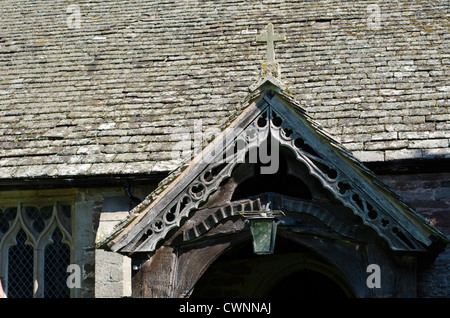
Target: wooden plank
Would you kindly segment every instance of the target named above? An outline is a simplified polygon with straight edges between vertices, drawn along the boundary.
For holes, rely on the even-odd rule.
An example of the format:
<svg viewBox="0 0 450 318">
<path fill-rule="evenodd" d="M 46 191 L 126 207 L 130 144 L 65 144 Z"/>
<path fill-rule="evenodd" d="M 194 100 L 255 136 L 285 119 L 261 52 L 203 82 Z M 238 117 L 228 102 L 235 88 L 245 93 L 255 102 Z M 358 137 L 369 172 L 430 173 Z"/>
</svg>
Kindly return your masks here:
<svg viewBox="0 0 450 318">
<path fill-rule="evenodd" d="M 141 298 L 168 298 L 173 297 L 173 293 L 175 285 L 175 278 L 177 271 L 177 257 L 176 252 L 172 247 L 162 246 L 151 258 L 151 259 L 144 263 L 133 279 L 132 288 L 133 286 L 133 296 Z"/>
<path fill-rule="evenodd" d="M 223 149 L 218 155 L 223 155 L 223 152 L 234 140 L 227 135 L 238 136 L 255 120 L 265 111 L 268 106 L 265 100 L 260 100 L 256 103 L 252 102 L 237 119 L 232 122 L 230 126 L 208 145 L 200 154 L 195 157 L 186 170 L 179 176 L 160 194 L 156 200 L 152 202 L 147 206 L 143 206 L 139 216 L 129 224 L 121 234 L 113 240 L 110 248 L 114 251 L 133 252 L 133 245 L 139 238 L 145 230 L 148 224 L 164 211 L 185 189 L 197 179 L 200 174 L 212 164 L 202 159 L 210 154 L 215 149 Z M 142 247 L 145 249 L 152 245 L 151 244 L 146 247 Z"/>
<path fill-rule="evenodd" d="M 357 160 L 350 161 L 351 154 L 343 153 L 342 149 L 332 146 L 333 140 L 331 140 L 324 134 L 319 134 L 319 131 L 313 127 L 313 123 L 304 116 L 300 114 L 293 116 L 294 106 L 282 101 L 279 97 L 275 96 L 270 102 L 270 107 L 274 109 L 277 113 L 291 128 L 296 133 L 323 158 L 326 158 L 332 168 L 340 172 L 358 192 L 365 195 L 365 199 L 380 210 L 387 214 L 393 220 L 397 223 L 396 226 L 410 235 L 410 241 L 414 244 L 414 248 L 420 250 L 424 249 L 419 245 L 411 241 L 417 240 L 427 245 L 431 244 L 430 240 L 427 236 L 424 226 L 419 222 L 400 204 L 398 204 L 395 196 L 387 196 L 390 194 L 385 190 L 377 186 L 374 181 L 376 177 L 367 173 L 367 169 L 362 169 L 356 164 Z M 386 237 L 391 244 L 395 243 L 398 249 L 409 248 L 396 235 L 389 232 Z M 379 235 L 385 235 L 384 232 L 378 229 Z M 329 187 L 332 192 L 336 191 L 333 187 Z M 376 223 L 370 223 L 371 225 L 377 227 Z M 307 166 L 314 167 L 314 163 Z M 304 158 L 308 162 L 310 159 Z M 286 127 L 286 123 L 282 126 Z"/>
</svg>

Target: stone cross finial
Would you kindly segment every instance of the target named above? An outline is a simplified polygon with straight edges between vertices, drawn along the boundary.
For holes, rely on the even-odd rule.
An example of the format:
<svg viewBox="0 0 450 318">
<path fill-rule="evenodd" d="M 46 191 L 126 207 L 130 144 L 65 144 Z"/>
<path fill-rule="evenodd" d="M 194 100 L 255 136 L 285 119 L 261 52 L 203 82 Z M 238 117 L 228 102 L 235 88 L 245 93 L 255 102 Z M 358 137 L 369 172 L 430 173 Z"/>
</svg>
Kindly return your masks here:
<svg viewBox="0 0 450 318">
<path fill-rule="evenodd" d="M 266 32 L 261 35 L 256 37 L 256 42 L 261 43 L 267 42 L 267 62 L 270 63 L 274 63 L 275 61 L 275 57 L 274 42 L 278 42 L 285 41 L 286 39 L 285 35 L 274 35 L 273 24 L 269 23 L 267 27 L 267 28 Z"/>
<path fill-rule="evenodd" d="M 277 42 L 285 41 L 286 39 L 285 35 L 275 35 L 274 32 L 272 23 L 269 23 L 266 32 L 261 35 L 256 37 L 256 42 L 261 43 L 267 43 L 267 62 L 263 64 L 264 67 L 262 71 L 264 77 L 266 72 L 276 77 L 279 77 L 280 73 L 278 64 L 275 59 L 275 54 L 274 43 Z"/>
</svg>

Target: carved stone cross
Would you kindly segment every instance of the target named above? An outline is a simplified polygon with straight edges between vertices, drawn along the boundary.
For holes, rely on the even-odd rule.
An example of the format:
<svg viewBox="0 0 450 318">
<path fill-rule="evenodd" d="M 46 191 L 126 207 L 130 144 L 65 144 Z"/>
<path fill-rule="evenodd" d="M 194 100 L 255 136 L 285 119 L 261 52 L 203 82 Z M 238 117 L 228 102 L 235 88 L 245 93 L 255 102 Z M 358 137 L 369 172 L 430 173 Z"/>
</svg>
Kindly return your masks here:
<svg viewBox="0 0 450 318">
<path fill-rule="evenodd" d="M 266 32 L 261 35 L 256 37 L 256 42 L 261 43 L 267 42 L 267 63 L 275 63 L 275 57 L 274 42 L 278 42 L 285 41 L 286 39 L 285 35 L 274 35 L 273 24 L 269 22 Z"/>
</svg>

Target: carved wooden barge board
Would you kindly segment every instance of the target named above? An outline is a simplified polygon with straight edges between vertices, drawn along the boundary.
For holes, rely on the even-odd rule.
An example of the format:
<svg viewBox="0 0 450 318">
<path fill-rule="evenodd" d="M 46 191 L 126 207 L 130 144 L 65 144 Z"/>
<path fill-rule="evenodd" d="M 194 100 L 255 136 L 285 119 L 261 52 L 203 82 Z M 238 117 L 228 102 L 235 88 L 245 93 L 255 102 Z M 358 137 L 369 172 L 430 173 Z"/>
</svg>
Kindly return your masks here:
<svg viewBox="0 0 450 318">
<path fill-rule="evenodd" d="M 380 182 L 363 164 L 324 131 L 312 120 L 295 100 L 269 79 L 262 81 L 256 92 L 246 101 L 248 105 L 238 117 L 198 155 L 191 162 L 152 202 L 145 201 L 135 209 L 130 219 L 120 224 L 113 234 L 98 244 L 108 246 L 112 251 L 124 253 L 153 252 L 170 231 L 179 228 L 182 220 L 198 209 L 219 186 L 222 181 L 231 176 L 234 167 L 243 162 L 248 151 L 257 148 L 270 137 L 294 152 L 297 159 L 307 166 L 309 173 L 320 181 L 324 188 L 328 189 L 343 205 L 349 208 L 362 219 L 363 223 L 374 229 L 380 237 L 384 238 L 392 250 L 403 251 L 425 251 L 437 240 L 447 240 L 441 233 L 429 225 L 425 219 L 417 214 L 394 193 Z M 233 154 L 224 159 L 224 154 Z"/>
<path fill-rule="evenodd" d="M 196 239 L 200 237 L 226 218 L 239 215 L 240 212 L 253 210 L 258 211 L 262 210 L 263 201 L 266 205 L 269 201 L 271 207 L 276 210 L 285 209 L 293 213 L 300 213 L 309 215 L 319 220 L 325 225 L 331 228 L 337 233 L 344 237 L 351 239 L 355 239 L 357 235 L 354 224 L 345 222 L 334 213 L 341 212 L 345 213 L 342 206 L 337 206 L 333 204 L 325 204 L 322 202 L 315 202 L 308 200 L 294 198 L 274 193 L 264 193 L 257 196 L 246 199 L 229 202 L 220 206 L 205 208 L 211 211 L 207 217 L 191 226 L 183 232 L 183 240 L 186 242 Z M 296 227 L 295 220 L 291 220 L 290 217 L 283 217 L 279 222 L 281 226 L 286 225 Z"/>
</svg>

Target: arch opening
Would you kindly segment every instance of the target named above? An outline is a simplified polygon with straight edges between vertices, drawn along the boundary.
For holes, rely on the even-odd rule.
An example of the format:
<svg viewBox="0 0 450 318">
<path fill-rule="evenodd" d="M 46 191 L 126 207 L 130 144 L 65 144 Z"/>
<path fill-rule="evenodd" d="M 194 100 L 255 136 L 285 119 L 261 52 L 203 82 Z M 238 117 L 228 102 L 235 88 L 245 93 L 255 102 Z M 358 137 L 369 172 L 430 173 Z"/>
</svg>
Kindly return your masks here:
<svg viewBox="0 0 450 318">
<path fill-rule="evenodd" d="M 301 269 L 281 279 L 272 287 L 267 295 L 267 298 L 285 298 L 287 294 L 291 298 L 347 298 L 348 296 L 342 288 L 334 281 L 327 276 L 317 271 L 306 269 Z"/>
<path fill-rule="evenodd" d="M 294 175 L 293 170 L 299 175 L 299 171 L 306 171 L 294 157 L 290 150 L 285 147 L 280 147 L 278 155 L 274 157 L 278 162 L 278 166 L 276 172 L 272 174 L 267 174 L 261 173 L 261 169 L 264 165 L 259 161 L 253 164 L 249 163 L 249 154 L 247 153 L 245 163 L 238 165 L 233 172 L 244 175 L 243 180 L 240 180 L 239 184 L 234 191 L 231 200 L 233 201 L 245 198 L 262 193 L 271 192 L 287 195 L 293 197 L 310 200 L 312 197 L 311 191 L 307 184 L 298 175 Z"/>
<path fill-rule="evenodd" d="M 251 298 L 255 297 L 272 298 L 339 298 L 354 297 L 351 289 L 334 266 L 309 249 L 288 239 L 278 236 L 274 255 L 257 256 L 253 254 L 250 240 L 246 240 L 230 249 L 213 262 L 197 282 L 190 298 Z"/>
</svg>

